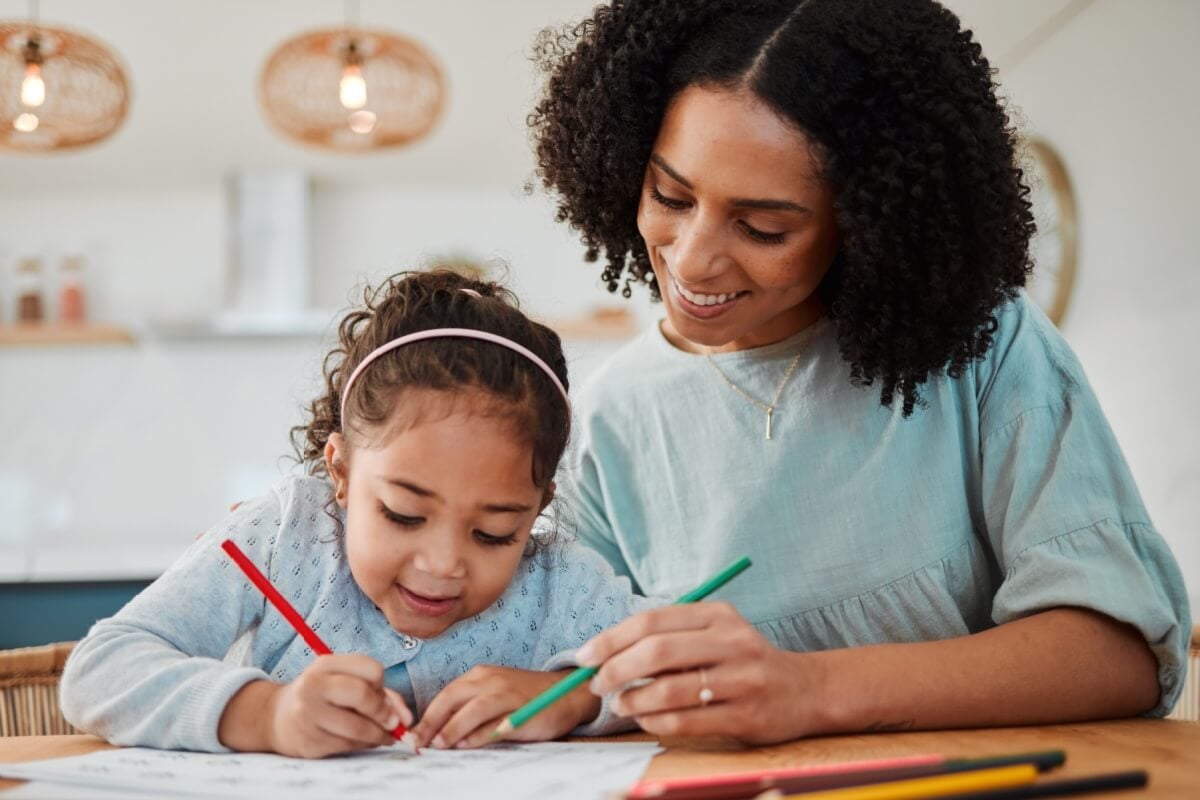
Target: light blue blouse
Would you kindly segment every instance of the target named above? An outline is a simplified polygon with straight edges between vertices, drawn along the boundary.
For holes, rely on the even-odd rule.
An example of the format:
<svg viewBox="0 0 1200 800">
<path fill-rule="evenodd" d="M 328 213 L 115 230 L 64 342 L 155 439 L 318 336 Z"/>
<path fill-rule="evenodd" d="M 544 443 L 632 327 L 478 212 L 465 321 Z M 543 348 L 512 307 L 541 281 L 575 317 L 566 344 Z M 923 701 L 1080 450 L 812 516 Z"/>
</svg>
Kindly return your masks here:
<svg viewBox="0 0 1200 800">
<path fill-rule="evenodd" d="M 481 663 L 524 669 L 556 670 L 575 666 L 574 648 L 627 616 L 663 603 L 639 596 L 593 552 L 568 540 L 552 544 L 544 552 L 522 559 L 505 592 L 488 608 L 428 640 L 397 631 L 359 588 L 348 566 L 341 529 L 345 513 L 333 503 L 332 485 L 320 478 L 288 477 L 263 496 L 239 506 L 231 515 L 201 537 L 159 578 L 111 618 L 98 621 L 73 651 L 62 676 L 60 695 L 64 715 L 74 726 L 118 744 L 215 752 L 226 751 L 216 735 L 225 705 L 246 684 L 255 680 L 291 681 L 312 663 L 315 654 L 274 607 L 247 580 L 219 546 L 231 537 L 335 653 L 365 653 L 384 666 L 386 684 L 402 693 L 418 717 L 445 685 Z M 598 717 L 575 732 L 594 736 L 632 727 L 632 723 L 613 714 L 606 697 Z"/>
<path fill-rule="evenodd" d="M 674 349 L 656 326 L 620 350 L 593 375 L 577 401 L 578 438 L 558 484 L 577 518 L 579 536 L 647 594 L 677 597 L 740 555 L 750 555 L 755 566 L 723 594 L 774 644 L 797 652 L 875 643 L 937 640 L 978 631 L 1055 606 L 1091 608 L 1139 628 L 1158 659 L 1162 698 L 1151 714 L 1167 714 L 1181 690 L 1191 620 L 1182 576 L 1167 545 L 1151 523 L 1112 433 L 1073 353 L 1051 323 L 1024 297 L 1001 308 L 993 348 L 958 379 L 937 378 L 925 386 L 926 405 L 904 420 L 899 409 L 880 406 L 878 387 L 854 387 L 836 343 L 834 322 L 826 319 L 775 345 L 712 357 L 720 372 L 761 402 L 773 397 L 795 354 L 801 357 L 774 414 L 772 440 L 765 440 L 765 412 L 730 388 L 704 357 Z"/>
</svg>

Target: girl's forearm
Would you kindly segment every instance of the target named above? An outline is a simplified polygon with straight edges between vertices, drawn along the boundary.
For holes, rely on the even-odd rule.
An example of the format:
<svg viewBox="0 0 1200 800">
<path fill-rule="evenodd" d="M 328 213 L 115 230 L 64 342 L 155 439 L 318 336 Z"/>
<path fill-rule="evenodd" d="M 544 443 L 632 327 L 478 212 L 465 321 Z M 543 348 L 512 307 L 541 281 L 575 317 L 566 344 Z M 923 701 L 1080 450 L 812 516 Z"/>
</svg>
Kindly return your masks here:
<svg viewBox="0 0 1200 800">
<path fill-rule="evenodd" d="M 218 727 L 218 738 L 223 745 L 235 751 L 244 752 L 271 752 L 275 750 L 272 735 L 275 697 L 282 686 L 265 680 L 258 680 L 246 684 L 228 702 L 221 716 Z"/>
<path fill-rule="evenodd" d="M 1134 629 L 1096 612 L 1060 607 L 979 633 L 937 642 L 869 646 L 794 656 L 801 659 L 818 658 L 824 668 L 824 733 L 1043 724 L 1136 715 L 1154 707 L 1159 697 L 1157 662 L 1141 635 Z"/>
</svg>

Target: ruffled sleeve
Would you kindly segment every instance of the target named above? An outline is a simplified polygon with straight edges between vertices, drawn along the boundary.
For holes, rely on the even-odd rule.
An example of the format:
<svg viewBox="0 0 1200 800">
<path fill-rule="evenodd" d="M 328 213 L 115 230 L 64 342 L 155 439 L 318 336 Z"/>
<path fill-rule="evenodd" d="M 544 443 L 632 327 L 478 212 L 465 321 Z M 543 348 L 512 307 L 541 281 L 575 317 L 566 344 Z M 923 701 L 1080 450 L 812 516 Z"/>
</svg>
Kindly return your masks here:
<svg viewBox="0 0 1200 800">
<path fill-rule="evenodd" d="M 981 473 L 987 534 L 1003 577 L 993 601 L 992 616 L 997 625 L 1055 607 L 1077 607 L 1094 610 L 1138 629 L 1159 662 L 1160 702 L 1147 714 L 1160 717 L 1169 713 L 1182 690 L 1191 622 L 1183 577 L 1166 542 L 1152 525 L 1114 436 L 1074 356 L 1059 337 L 1027 312 L 1020 331 L 1004 347 L 1004 361 L 991 378 L 981 415 Z M 1025 407 L 1018 411 L 1012 404 L 1015 397 L 1025 398 Z"/>
</svg>

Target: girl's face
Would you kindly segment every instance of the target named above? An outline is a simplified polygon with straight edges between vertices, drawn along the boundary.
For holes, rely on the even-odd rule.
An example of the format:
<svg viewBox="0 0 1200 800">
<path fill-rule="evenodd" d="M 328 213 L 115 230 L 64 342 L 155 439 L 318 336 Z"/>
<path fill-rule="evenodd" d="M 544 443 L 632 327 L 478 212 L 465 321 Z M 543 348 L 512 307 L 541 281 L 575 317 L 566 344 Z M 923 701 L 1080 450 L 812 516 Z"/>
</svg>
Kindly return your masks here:
<svg viewBox="0 0 1200 800">
<path fill-rule="evenodd" d="M 749 92 L 691 86 L 680 92 L 668 106 L 647 167 L 638 212 L 638 222 L 666 308 L 665 335 L 678 347 L 691 351 L 738 350 L 765 345 L 789 337 L 820 317 L 825 311 L 815 292 L 837 252 L 839 241 L 831 192 L 820 180 L 810 141 L 794 126 Z"/>
<path fill-rule="evenodd" d="M 545 492 L 532 483 L 532 448 L 515 437 L 506 418 L 486 415 L 486 408 L 441 391 L 406 391 L 397 407 L 416 421 L 391 425 L 381 446 L 356 446 L 350 451 L 343 436 L 333 433 L 325 449 L 326 462 L 346 513 L 345 538 L 349 567 L 358 585 L 397 630 L 423 639 L 438 636 L 457 622 L 487 609 L 507 588 L 520 561 L 535 519 L 552 497 L 553 485 Z"/>
</svg>

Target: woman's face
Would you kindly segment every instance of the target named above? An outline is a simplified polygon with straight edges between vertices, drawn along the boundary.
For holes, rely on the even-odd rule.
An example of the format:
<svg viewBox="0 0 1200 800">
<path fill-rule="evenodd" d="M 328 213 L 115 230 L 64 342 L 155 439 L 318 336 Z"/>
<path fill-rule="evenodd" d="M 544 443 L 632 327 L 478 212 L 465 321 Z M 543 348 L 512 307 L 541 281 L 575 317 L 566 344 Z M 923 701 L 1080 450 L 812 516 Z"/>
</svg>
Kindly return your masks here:
<svg viewBox="0 0 1200 800">
<path fill-rule="evenodd" d="M 507 588 L 522 557 L 534 522 L 554 490 L 544 492 L 532 482 L 532 447 L 514 436 L 509 422 L 484 405 L 478 407 L 431 390 L 404 392 L 404 408 L 418 411 L 410 421 L 396 420 L 381 444 L 358 445 L 351 449 L 342 435 L 333 433 L 326 448 L 326 462 L 346 512 L 345 543 L 349 566 L 356 583 L 398 631 L 422 638 L 436 637 L 457 622 L 486 610 Z"/>
<path fill-rule="evenodd" d="M 694 351 L 740 350 L 772 343 L 794 334 L 819 318 L 825 311 L 815 292 L 837 252 L 839 240 L 831 193 L 818 177 L 817 163 L 809 139 L 750 92 L 692 86 L 679 93 L 668 106 L 647 167 L 638 212 L 638 222 L 666 308 L 665 335 L 679 348 Z"/>
</svg>

